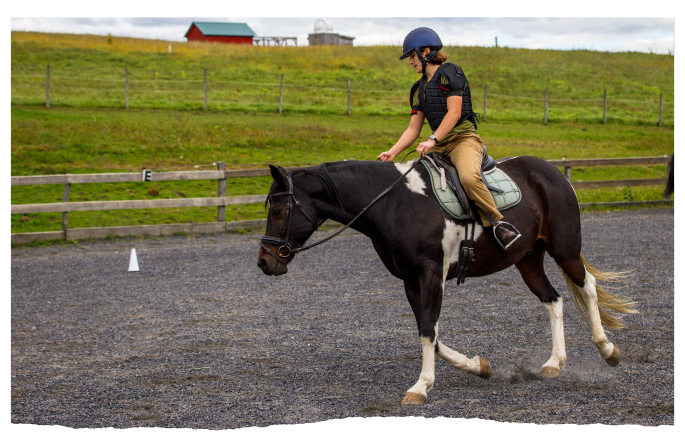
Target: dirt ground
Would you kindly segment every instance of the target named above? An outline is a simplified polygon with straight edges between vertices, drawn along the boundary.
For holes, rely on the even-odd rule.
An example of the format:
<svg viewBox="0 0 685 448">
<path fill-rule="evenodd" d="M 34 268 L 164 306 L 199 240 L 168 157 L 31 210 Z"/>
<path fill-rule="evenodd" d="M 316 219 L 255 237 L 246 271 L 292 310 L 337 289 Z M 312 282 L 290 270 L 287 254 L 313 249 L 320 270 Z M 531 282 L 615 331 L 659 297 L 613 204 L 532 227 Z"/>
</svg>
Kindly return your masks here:
<svg viewBox="0 0 685 448">
<path fill-rule="evenodd" d="M 265 277 L 257 267 L 258 233 L 88 242 L 78 246 L 20 247 L 11 250 L 11 422 L 83 428 L 163 427 L 220 429 L 314 422 L 350 417 L 408 416 L 477 418 L 501 422 L 663 425 L 674 425 L 674 217 L 672 208 L 639 211 L 583 214 L 583 252 L 590 263 L 605 271 L 633 271 L 615 293 L 636 303 L 641 314 L 626 316 L 627 328 L 607 334 L 622 352 L 621 364 L 613 369 L 601 360 L 591 340 L 589 327 L 568 299 L 564 310 L 568 364 L 557 379 L 545 380 L 537 374 L 552 350 L 549 321 L 538 300 L 528 291 L 514 267 L 484 279 L 468 279 L 464 285 L 447 284 L 440 323 L 441 341 L 468 356 L 481 355 L 491 363 L 494 375 L 487 380 L 468 375 L 436 359 L 436 383 L 424 406 L 403 408 L 399 401 L 418 378 L 421 367 L 421 349 L 414 319 L 400 283 L 385 270 L 366 236 L 350 232 L 296 257 L 287 276 Z M 546 270 L 555 288 L 567 299 L 566 287 L 553 262 L 546 260 Z M 137 250 L 141 272 L 127 272 L 131 247 Z"/>
</svg>

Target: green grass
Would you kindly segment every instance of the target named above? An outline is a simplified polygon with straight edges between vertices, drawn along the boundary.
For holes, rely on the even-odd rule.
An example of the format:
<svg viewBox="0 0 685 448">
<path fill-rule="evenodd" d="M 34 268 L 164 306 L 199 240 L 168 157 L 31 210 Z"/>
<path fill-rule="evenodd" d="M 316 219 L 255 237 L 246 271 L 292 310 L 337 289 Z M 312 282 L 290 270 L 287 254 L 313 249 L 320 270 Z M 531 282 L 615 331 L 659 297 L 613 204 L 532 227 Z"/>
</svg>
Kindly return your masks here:
<svg viewBox="0 0 685 448">
<path fill-rule="evenodd" d="M 51 106 L 85 108 L 125 108 L 124 69 L 128 66 L 130 106 L 135 109 L 164 109 L 199 111 L 203 109 L 203 68 L 208 70 L 209 111 L 271 113 L 278 109 L 280 74 L 284 75 L 284 110 L 294 114 L 343 115 L 347 112 L 346 80 L 351 79 L 353 113 L 368 116 L 407 117 L 408 89 L 418 77 L 405 62 L 396 60 L 399 48 L 388 46 L 360 47 L 259 47 L 205 43 L 173 43 L 172 54 L 167 53 L 168 42 L 116 37 L 109 44 L 106 36 L 11 32 L 12 105 L 45 105 L 45 71 L 48 64 L 51 68 Z M 674 56 L 628 52 L 615 53 L 474 47 L 445 47 L 449 60 L 462 66 L 470 80 L 475 110 L 482 113 L 484 86 L 489 86 L 487 119 L 495 121 L 542 122 L 544 90 L 549 90 L 549 121 L 553 123 L 569 122 L 595 124 L 603 120 L 602 91 L 608 92 L 608 124 L 652 125 L 657 123 L 659 94 L 664 94 L 663 125 L 674 126 Z"/>
<path fill-rule="evenodd" d="M 269 162 L 286 166 L 315 164 L 348 158 L 371 159 L 394 144 L 408 124 L 407 117 L 368 117 L 308 116 L 296 114 L 194 113 L 175 111 L 118 111 L 23 107 L 12 107 L 12 137 L 11 164 L 12 176 L 24 175 L 99 172 L 136 171 L 144 168 L 160 170 L 214 169 L 212 162 L 225 161 L 228 169 L 262 167 Z M 673 152 L 674 130 L 656 127 L 615 125 L 610 126 L 567 123 L 560 124 L 488 122 L 480 125 L 479 130 L 491 155 L 499 157 L 527 154 L 548 159 L 610 157 L 662 156 Z M 424 125 L 423 133 L 426 138 L 431 129 Z"/>
<path fill-rule="evenodd" d="M 298 114 L 199 113 L 175 111 L 119 111 L 24 107 L 16 107 L 12 108 L 11 172 L 13 176 L 48 174 L 114 172 L 135 172 L 147 168 L 163 171 L 203 169 L 216 169 L 213 163 L 225 160 L 228 169 L 264 167 L 269 163 L 285 166 L 301 166 L 346 159 L 371 160 L 394 143 L 407 125 L 407 117 L 380 117 L 306 116 Z M 660 156 L 673 152 L 674 133 L 669 129 L 645 126 L 520 123 L 487 122 L 479 127 L 490 154 L 497 158 L 518 155 L 532 155 L 548 159 L 573 158 Z M 95 184 L 73 184 L 70 193 L 70 201 L 88 201 L 194 197 L 211 197 L 217 194 L 217 181 L 176 181 L 170 182 Z M 216 221 L 217 211 L 212 207 L 197 208 L 76 212 L 69 213 L 69 228 Z M 575 168 L 572 173 L 573 179 L 586 181 L 654 177 L 665 177 L 665 165 L 642 166 Z M 11 187 L 11 204 L 61 202 L 63 185 Z M 61 230 L 61 213 L 12 215 L 12 233 Z M 227 195 L 232 196 L 267 193 L 270 177 L 227 179 Z M 581 202 L 624 201 L 626 193 L 620 188 L 577 191 Z M 264 210 L 261 204 L 227 206 L 227 221 L 264 218 Z M 632 187 L 636 200 L 658 199 L 662 189 L 658 187 Z M 429 129 L 425 126 L 423 138 L 427 137 Z"/>
<path fill-rule="evenodd" d="M 216 169 L 214 162 L 224 161 L 228 169 L 265 167 L 268 163 L 299 167 L 344 159 L 372 160 L 395 143 L 408 124 L 407 90 L 418 77 L 405 63 L 397 60 L 398 47 L 258 47 L 202 43 L 174 43 L 171 55 L 166 41 L 85 35 L 11 32 L 11 175 L 82 173 Z M 674 57 L 639 53 L 612 53 L 472 47 L 447 47 L 444 51 L 465 70 L 470 81 L 476 111 L 482 112 L 484 86 L 488 85 L 487 119 L 478 128 L 491 156 L 532 155 L 547 159 L 658 156 L 674 153 Z M 167 182 L 72 185 L 70 201 L 83 201 L 194 197 L 216 196 L 216 180 Z M 69 213 L 69 228 L 215 221 L 216 207 Z M 585 181 L 665 176 L 665 166 L 574 168 L 572 179 Z M 661 187 L 578 190 L 579 199 L 585 202 L 659 199 Z M 12 233 L 61 230 L 61 213 L 12 215 Z M 61 202 L 63 185 L 12 187 L 12 204 Z M 269 189 L 269 177 L 227 180 L 227 195 L 263 194 Z M 227 207 L 227 220 L 264 218 L 262 204 Z M 45 68 L 49 63 L 51 76 L 51 108 L 45 108 Z M 128 67 L 131 111 L 124 111 L 124 67 Z M 209 112 L 203 112 L 203 67 L 208 69 Z M 284 114 L 277 115 L 280 75 L 284 74 Z M 602 125 L 602 93 L 608 89 L 608 125 Z M 544 89 L 549 91 L 549 123 L 542 124 Z M 353 116 L 347 116 L 347 78 L 351 79 Z M 664 95 L 663 127 L 657 127 L 659 93 Z M 424 126 L 423 139 L 431 132 Z"/>
</svg>

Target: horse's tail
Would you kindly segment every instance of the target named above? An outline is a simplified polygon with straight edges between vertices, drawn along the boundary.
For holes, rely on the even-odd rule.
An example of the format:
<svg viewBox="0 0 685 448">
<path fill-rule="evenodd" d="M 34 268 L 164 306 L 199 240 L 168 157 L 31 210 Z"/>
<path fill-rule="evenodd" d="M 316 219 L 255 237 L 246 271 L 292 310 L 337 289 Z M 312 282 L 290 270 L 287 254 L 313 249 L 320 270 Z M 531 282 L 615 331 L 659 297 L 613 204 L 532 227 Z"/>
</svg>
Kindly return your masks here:
<svg viewBox="0 0 685 448">
<path fill-rule="evenodd" d="M 634 302 L 628 302 L 605 290 L 597 284 L 596 289 L 598 301 L 598 307 L 602 325 L 609 328 L 620 329 L 624 327 L 621 314 L 631 314 L 639 312 L 633 307 Z M 589 322 L 588 312 L 588 307 L 579 287 L 568 277 L 564 271 L 560 269 L 568 288 L 572 301 L 585 320 Z M 603 272 L 588 263 L 581 252 L 580 257 L 587 271 L 599 281 L 618 282 L 625 280 L 627 276 L 627 272 Z"/>
</svg>

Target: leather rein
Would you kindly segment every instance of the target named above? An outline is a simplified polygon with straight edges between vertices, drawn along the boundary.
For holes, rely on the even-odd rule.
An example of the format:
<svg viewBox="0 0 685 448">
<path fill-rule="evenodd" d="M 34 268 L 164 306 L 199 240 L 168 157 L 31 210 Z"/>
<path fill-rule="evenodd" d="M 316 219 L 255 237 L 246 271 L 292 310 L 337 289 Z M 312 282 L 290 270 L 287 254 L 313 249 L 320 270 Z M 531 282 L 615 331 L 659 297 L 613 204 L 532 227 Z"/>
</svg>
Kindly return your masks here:
<svg viewBox="0 0 685 448">
<path fill-rule="evenodd" d="M 288 183 L 288 191 L 279 193 L 272 194 L 271 197 L 288 196 L 288 201 L 286 207 L 286 219 L 281 230 L 281 238 L 278 238 L 266 236 L 262 237 L 259 244 L 266 252 L 282 264 L 286 264 L 285 258 L 288 258 L 292 254 L 304 251 L 328 241 L 337 236 L 349 227 L 375 203 L 390 191 L 416 167 L 419 162 L 424 156 L 422 155 L 413 162 L 410 168 L 375 198 L 358 214 L 347 224 L 331 235 L 323 239 L 300 248 L 293 248 L 288 240 L 290 229 L 290 220 L 292 216 L 293 206 L 293 200 L 300 209 L 306 218 L 317 228 L 326 220 L 323 220 L 317 223 L 312 220 L 294 196 L 293 185 L 290 173 L 286 175 Z M 275 255 L 265 244 L 280 245 Z"/>
</svg>

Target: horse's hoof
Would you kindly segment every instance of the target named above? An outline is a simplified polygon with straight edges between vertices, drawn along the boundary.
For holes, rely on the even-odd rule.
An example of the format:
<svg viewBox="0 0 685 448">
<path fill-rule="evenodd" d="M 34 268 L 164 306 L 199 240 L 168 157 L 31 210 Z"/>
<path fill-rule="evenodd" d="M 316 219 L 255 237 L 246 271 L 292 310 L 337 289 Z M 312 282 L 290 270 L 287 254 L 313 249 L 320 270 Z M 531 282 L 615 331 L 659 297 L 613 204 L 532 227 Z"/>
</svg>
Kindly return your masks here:
<svg viewBox="0 0 685 448">
<path fill-rule="evenodd" d="M 618 365 L 620 361 L 620 351 L 614 344 L 613 351 L 610 357 L 604 360 L 611 366 L 614 367 Z"/>
<path fill-rule="evenodd" d="M 544 378 L 554 378 L 560 375 L 560 368 L 552 366 L 543 366 L 540 375 Z"/>
<path fill-rule="evenodd" d="M 407 392 L 406 396 L 404 398 L 401 403 L 403 405 L 419 405 L 425 403 L 426 397 L 420 394 L 415 393 L 411 392 Z"/>
<path fill-rule="evenodd" d="M 480 366 L 480 370 L 478 376 L 482 378 L 487 379 L 491 377 L 492 373 L 491 367 L 487 360 L 481 357 L 479 357 Z"/>
</svg>

